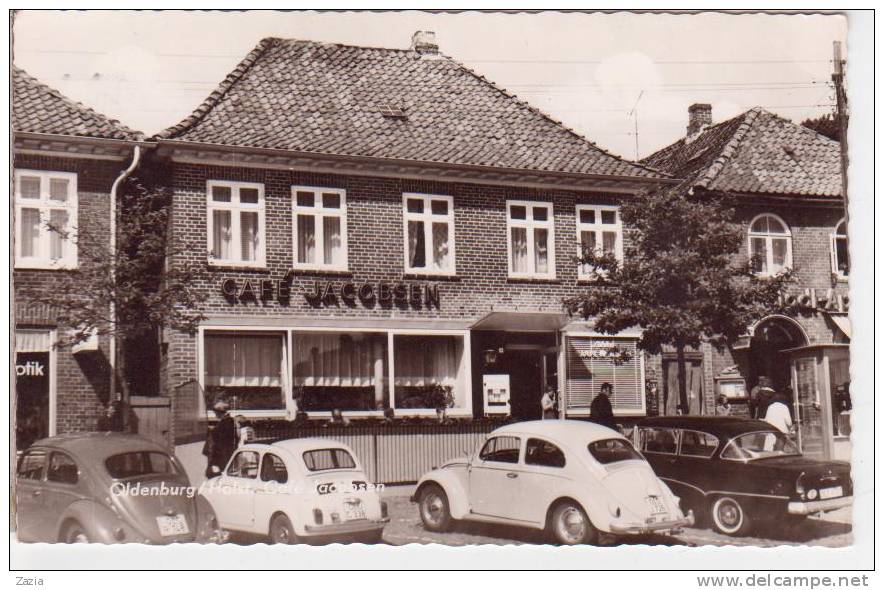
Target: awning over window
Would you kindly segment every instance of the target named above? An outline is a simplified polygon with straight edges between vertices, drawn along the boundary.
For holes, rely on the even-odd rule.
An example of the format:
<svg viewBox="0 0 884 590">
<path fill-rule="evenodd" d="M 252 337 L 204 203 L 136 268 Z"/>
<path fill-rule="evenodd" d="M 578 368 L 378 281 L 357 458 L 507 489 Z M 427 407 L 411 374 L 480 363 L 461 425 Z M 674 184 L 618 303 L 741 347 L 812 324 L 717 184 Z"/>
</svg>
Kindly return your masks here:
<svg viewBox="0 0 884 590">
<path fill-rule="evenodd" d="M 566 314 L 553 312 L 491 312 L 471 326 L 473 330 L 502 331 L 542 332 L 547 331 L 553 332 L 561 330 L 570 320 Z"/>
<path fill-rule="evenodd" d="M 851 326 L 849 318 L 847 314 L 840 314 L 830 313 L 827 314 L 829 318 L 845 336 L 849 339 L 851 338 Z"/>
</svg>

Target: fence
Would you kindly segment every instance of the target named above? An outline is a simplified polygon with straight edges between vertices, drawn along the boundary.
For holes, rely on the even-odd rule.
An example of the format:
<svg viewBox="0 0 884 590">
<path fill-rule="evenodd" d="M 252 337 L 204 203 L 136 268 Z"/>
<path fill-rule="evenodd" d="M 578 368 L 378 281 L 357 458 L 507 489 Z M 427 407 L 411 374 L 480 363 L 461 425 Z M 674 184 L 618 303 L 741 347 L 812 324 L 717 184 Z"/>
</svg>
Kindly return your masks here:
<svg viewBox="0 0 884 590">
<path fill-rule="evenodd" d="M 278 438 L 303 438 L 312 437 L 333 439 L 345 443 L 353 449 L 363 466 L 369 479 L 374 482 L 387 484 L 415 482 L 426 472 L 450 459 L 470 454 L 499 423 L 489 422 L 470 422 L 452 425 L 400 425 L 339 427 L 341 426 L 317 427 L 312 426 L 265 429 L 258 427 L 256 434 L 259 440 Z"/>
</svg>

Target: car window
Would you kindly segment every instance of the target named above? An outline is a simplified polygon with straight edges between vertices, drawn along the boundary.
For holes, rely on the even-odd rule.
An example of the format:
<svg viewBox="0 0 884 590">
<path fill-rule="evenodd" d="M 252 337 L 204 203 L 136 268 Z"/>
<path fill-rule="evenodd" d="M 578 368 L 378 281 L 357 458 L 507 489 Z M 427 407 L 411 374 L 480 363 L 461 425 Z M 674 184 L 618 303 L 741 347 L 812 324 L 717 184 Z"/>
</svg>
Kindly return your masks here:
<svg viewBox="0 0 884 590">
<path fill-rule="evenodd" d="M 227 470 L 227 475 L 235 477 L 239 477 L 253 479 L 257 478 L 258 470 L 258 453 L 254 451 L 241 451 L 234 456 Z"/>
<path fill-rule="evenodd" d="M 46 452 L 41 450 L 33 450 L 25 453 L 21 458 L 18 465 L 17 475 L 19 479 L 34 480 L 41 480 L 46 462 Z"/>
<path fill-rule="evenodd" d="M 305 464 L 309 471 L 319 471 L 337 469 L 356 469 L 356 464 L 351 454 L 344 449 L 338 448 L 330 448 L 328 449 L 320 449 L 304 452 L 302 456 Z"/>
<path fill-rule="evenodd" d="M 114 455 L 105 460 L 105 467 L 112 478 L 117 479 L 124 479 L 138 477 L 146 477 L 156 475 L 174 474 L 178 472 L 170 457 L 165 453 L 157 451 L 136 451 Z"/>
<path fill-rule="evenodd" d="M 529 438 L 526 444 L 525 463 L 529 465 L 534 465 L 560 468 L 564 467 L 566 463 L 565 456 L 562 450 L 552 443 L 539 439 Z"/>
<path fill-rule="evenodd" d="M 591 455 L 601 464 L 609 464 L 622 461 L 631 460 L 644 460 L 641 454 L 636 451 L 628 441 L 620 439 L 605 439 L 589 443 L 588 448 Z"/>
<path fill-rule="evenodd" d="M 677 450 L 677 431 L 672 429 L 658 428 L 642 428 L 640 438 L 642 451 L 647 453 L 670 454 L 675 454 Z"/>
<path fill-rule="evenodd" d="M 708 458 L 712 456 L 718 446 L 719 442 L 718 438 L 708 433 L 689 430 L 684 430 L 681 435 L 680 455 Z"/>
<path fill-rule="evenodd" d="M 282 459 L 271 453 L 266 453 L 262 459 L 261 470 L 261 480 L 267 482 L 274 481 L 281 484 L 286 483 L 288 478 L 286 467 Z"/>
<path fill-rule="evenodd" d="M 68 484 L 76 484 L 78 481 L 78 469 L 76 463 L 66 454 L 59 452 L 53 452 L 50 457 L 47 473 L 47 481 Z"/>
<path fill-rule="evenodd" d="M 507 436 L 499 436 L 488 439 L 480 452 L 479 458 L 483 461 L 488 461 L 508 463 L 518 463 L 521 443 L 519 437 Z"/>
<path fill-rule="evenodd" d="M 801 455 L 800 450 L 785 434 L 776 431 L 748 433 L 737 437 L 726 446 L 721 455 L 722 459 L 749 460 L 776 457 Z"/>
</svg>

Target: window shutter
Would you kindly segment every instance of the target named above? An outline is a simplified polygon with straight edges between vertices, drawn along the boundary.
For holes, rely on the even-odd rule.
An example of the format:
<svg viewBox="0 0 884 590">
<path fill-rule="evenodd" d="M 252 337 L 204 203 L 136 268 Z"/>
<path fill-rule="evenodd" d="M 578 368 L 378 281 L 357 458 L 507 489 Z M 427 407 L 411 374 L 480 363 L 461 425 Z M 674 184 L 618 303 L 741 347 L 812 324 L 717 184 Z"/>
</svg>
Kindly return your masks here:
<svg viewBox="0 0 884 590">
<path fill-rule="evenodd" d="M 637 412 L 643 409 L 644 390 L 641 375 L 641 354 L 637 347 L 637 341 L 629 339 L 588 338 L 571 337 L 567 339 L 567 409 L 588 409 L 594 397 L 598 394 L 603 383 L 608 382 L 613 386 L 612 406 L 615 412 Z M 625 351 L 629 356 L 628 360 L 622 361 L 613 358 L 617 351 Z"/>
</svg>

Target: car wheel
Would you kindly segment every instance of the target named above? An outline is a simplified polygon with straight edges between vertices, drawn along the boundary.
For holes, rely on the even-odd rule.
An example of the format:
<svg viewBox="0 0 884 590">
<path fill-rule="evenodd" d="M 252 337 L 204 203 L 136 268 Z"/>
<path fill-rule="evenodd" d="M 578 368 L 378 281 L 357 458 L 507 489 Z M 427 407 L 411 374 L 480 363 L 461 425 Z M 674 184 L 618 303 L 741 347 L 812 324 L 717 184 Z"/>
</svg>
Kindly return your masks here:
<svg viewBox="0 0 884 590">
<path fill-rule="evenodd" d="M 298 540 L 291 522 L 287 516 L 283 514 L 278 514 L 271 520 L 269 535 L 271 544 L 296 544 Z"/>
<path fill-rule="evenodd" d="M 450 527 L 451 521 L 451 515 L 447 496 L 442 488 L 435 484 L 431 484 L 424 487 L 420 493 L 419 502 L 419 510 L 421 519 L 425 528 L 430 531 L 439 532 L 447 531 Z"/>
<path fill-rule="evenodd" d="M 726 535 L 735 536 L 742 536 L 747 534 L 751 527 L 751 521 L 744 507 L 736 500 L 730 497 L 725 496 L 716 499 L 712 504 L 710 516 L 713 526 L 716 531 Z"/>
<path fill-rule="evenodd" d="M 79 523 L 75 522 L 66 527 L 63 539 L 65 543 L 89 543 L 90 540 L 84 528 Z"/>
<path fill-rule="evenodd" d="M 573 501 L 566 501 L 557 505 L 551 514 L 550 523 L 550 530 L 556 542 L 565 545 L 595 544 L 598 539 L 598 532 L 583 509 Z"/>
</svg>

